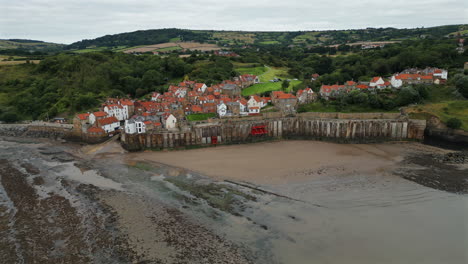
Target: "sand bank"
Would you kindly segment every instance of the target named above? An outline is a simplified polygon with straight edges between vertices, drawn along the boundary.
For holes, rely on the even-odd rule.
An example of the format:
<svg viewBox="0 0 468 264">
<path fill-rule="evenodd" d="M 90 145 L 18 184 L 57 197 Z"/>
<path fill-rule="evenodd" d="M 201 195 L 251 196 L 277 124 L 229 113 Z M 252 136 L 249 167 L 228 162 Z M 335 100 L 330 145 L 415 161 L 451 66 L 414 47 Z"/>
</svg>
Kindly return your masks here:
<svg viewBox="0 0 468 264">
<path fill-rule="evenodd" d="M 305 181 L 315 175 L 334 174 L 372 174 L 386 171 L 403 159 L 404 155 L 411 151 L 420 151 L 433 150 L 435 149 L 418 143 L 351 144 L 340 144 L 312 141 L 281 141 L 246 145 L 224 146 L 193 150 L 179 151 L 154 152 L 150 151 L 127 154 L 127 161 L 137 161 L 156 162 L 184 168 L 195 171 L 219 180 L 230 180 L 245 181 L 260 184 L 280 184 Z"/>
</svg>

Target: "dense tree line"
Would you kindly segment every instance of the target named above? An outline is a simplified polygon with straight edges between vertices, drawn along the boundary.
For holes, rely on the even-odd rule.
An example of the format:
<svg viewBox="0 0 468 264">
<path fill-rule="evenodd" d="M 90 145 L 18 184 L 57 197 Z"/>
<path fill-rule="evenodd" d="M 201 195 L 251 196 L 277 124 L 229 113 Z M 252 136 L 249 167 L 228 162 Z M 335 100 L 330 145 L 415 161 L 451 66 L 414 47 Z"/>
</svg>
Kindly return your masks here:
<svg viewBox="0 0 468 264">
<path fill-rule="evenodd" d="M 185 30 L 179 29 L 159 29 L 157 30 L 143 30 L 127 33 L 123 33 L 112 35 L 108 35 L 87 41 L 87 39 L 73 43 L 67 46 L 66 49 L 83 49 L 94 46 L 99 47 L 107 47 L 130 46 L 146 45 L 163 43 L 168 42 L 175 38 L 179 38 L 184 41 L 190 41 L 205 42 L 210 38 L 210 34 L 198 31 Z"/>
<path fill-rule="evenodd" d="M 0 99 L 3 103 L 0 107 L 1 115 L 8 114 L 9 119 L 13 113 L 19 118 L 41 119 L 47 116 L 52 117 L 59 113 L 72 113 L 78 111 L 83 111 L 97 107 L 102 99 L 108 96 L 133 97 L 139 97 L 156 90 L 163 90 L 167 81 L 173 78 L 180 78 L 192 71 L 192 66 L 178 57 L 172 56 L 163 58 L 149 55 L 137 56 L 120 53 L 89 53 L 80 55 L 62 54 L 46 58 L 39 64 L 24 64 L 0 69 Z"/>
</svg>

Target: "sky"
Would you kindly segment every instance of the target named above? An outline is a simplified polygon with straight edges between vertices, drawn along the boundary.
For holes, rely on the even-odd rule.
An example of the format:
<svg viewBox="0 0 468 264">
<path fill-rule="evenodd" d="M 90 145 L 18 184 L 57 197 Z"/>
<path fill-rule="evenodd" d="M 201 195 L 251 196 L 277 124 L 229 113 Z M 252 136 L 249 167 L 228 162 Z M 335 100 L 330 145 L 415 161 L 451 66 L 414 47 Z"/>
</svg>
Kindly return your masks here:
<svg viewBox="0 0 468 264">
<path fill-rule="evenodd" d="M 331 1 L 315 0 L 163 0 L 29 0 L 0 0 L 0 39 L 16 38 L 40 40 L 67 44 L 84 39 L 91 39 L 105 35 L 149 29 L 170 28 L 227 30 L 276 31 L 355 29 L 370 27 L 387 27 L 406 28 L 425 27 L 454 24 L 468 24 L 468 0 L 337 0 Z"/>
</svg>

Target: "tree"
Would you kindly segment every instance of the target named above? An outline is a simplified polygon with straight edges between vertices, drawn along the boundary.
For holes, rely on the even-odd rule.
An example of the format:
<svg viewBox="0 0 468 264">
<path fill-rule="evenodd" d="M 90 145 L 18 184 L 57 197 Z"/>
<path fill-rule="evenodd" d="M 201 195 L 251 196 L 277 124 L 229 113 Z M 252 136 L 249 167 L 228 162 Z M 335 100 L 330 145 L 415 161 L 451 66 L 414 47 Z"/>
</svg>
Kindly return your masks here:
<svg viewBox="0 0 468 264">
<path fill-rule="evenodd" d="M 287 90 L 289 86 L 289 81 L 287 80 L 283 80 L 282 85 L 281 83 L 281 87 L 283 91 L 287 91 Z"/>
<path fill-rule="evenodd" d="M 19 121 L 19 118 L 17 114 L 12 112 L 8 112 L 1 115 L 0 116 L 0 120 L 1 120 L 7 123 L 13 123 Z"/>
<path fill-rule="evenodd" d="M 462 124 L 460 119 L 456 118 L 450 118 L 447 122 L 447 127 L 454 129 L 458 129 L 460 128 Z"/>
</svg>

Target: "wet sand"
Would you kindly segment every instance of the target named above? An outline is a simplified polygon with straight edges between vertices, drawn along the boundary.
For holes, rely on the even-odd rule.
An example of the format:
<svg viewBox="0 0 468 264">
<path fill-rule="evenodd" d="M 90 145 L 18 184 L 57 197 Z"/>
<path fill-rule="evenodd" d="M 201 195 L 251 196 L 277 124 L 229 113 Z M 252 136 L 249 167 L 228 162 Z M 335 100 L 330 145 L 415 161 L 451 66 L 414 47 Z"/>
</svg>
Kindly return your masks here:
<svg viewBox="0 0 468 264">
<path fill-rule="evenodd" d="M 142 161 L 149 162 L 156 162 L 184 168 L 198 172 L 218 180 L 232 180 L 249 182 L 257 184 L 284 184 L 304 181 L 319 175 L 341 175 L 360 174 L 367 175 L 385 172 L 393 169 L 398 162 L 402 161 L 405 155 L 412 151 L 425 152 L 434 151 L 436 148 L 416 143 L 351 144 L 338 144 L 314 141 L 281 141 L 277 142 L 261 143 L 246 145 L 224 146 L 184 151 L 177 151 L 130 153 L 126 157 L 128 162 Z M 438 152 L 444 151 L 437 148 Z"/>
</svg>

